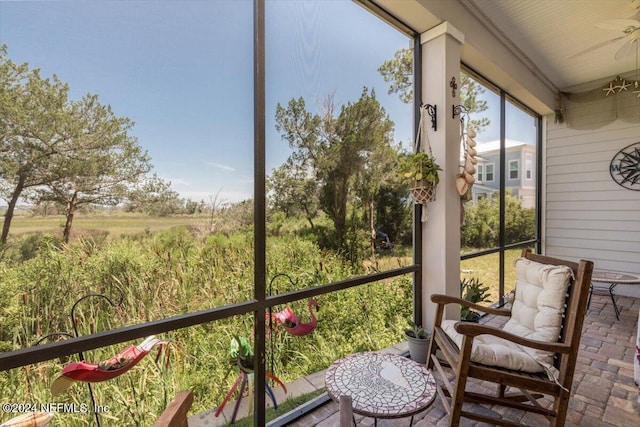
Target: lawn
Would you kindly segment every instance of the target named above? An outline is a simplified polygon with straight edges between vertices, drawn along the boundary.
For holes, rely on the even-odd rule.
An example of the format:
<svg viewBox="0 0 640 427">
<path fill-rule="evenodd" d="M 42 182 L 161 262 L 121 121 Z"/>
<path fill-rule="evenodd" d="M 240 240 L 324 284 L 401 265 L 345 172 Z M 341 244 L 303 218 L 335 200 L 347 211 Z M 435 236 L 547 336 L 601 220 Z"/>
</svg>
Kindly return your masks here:
<svg viewBox="0 0 640 427">
<path fill-rule="evenodd" d="M 126 214 L 119 213 L 117 214 L 77 214 L 73 219 L 72 236 L 76 237 L 106 233 L 110 236 L 115 237 L 139 234 L 145 232 L 155 232 L 169 229 L 179 226 L 205 226 L 208 218 L 193 216 L 152 217 L 144 215 Z M 64 215 L 40 217 L 35 217 L 24 215 L 17 215 L 12 219 L 10 235 L 16 237 L 24 234 L 37 232 L 50 233 L 61 236 L 65 221 Z"/>
<path fill-rule="evenodd" d="M 476 277 L 486 285 L 490 286 L 491 290 L 491 301 L 497 301 L 499 296 L 498 294 L 499 278 L 499 254 L 495 253 L 461 261 L 461 278 L 469 278 Z M 515 286 L 515 262 L 521 255 L 523 249 L 512 249 L 505 252 L 505 293 L 511 291 Z"/>
</svg>

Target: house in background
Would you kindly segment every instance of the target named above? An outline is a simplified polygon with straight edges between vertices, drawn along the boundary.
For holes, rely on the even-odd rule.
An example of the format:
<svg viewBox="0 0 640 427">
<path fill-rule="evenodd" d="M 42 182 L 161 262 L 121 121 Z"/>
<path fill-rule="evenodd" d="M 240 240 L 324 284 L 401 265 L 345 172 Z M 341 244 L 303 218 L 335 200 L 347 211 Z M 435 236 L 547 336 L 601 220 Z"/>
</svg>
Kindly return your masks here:
<svg viewBox="0 0 640 427">
<path fill-rule="evenodd" d="M 523 208 L 535 208 L 536 198 L 536 146 L 525 142 L 505 139 L 505 166 L 507 173 L 505 177 L 505 189 L 518 198 Z M 501 176 L 500 159 L 500 141 L 496 140 L 485 143 L 480 143 L 475 147 L 477 151 L 476 181 L 472 188 L 474 202 L 483 198 L 491 198 L 499 192 Z"/>
</svg>

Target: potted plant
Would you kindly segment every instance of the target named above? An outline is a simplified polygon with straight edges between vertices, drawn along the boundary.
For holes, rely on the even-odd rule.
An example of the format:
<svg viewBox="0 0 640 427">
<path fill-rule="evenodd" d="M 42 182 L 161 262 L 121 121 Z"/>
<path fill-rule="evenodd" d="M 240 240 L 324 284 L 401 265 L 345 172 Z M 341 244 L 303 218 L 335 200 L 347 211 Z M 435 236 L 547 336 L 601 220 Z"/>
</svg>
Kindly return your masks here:
<svg viewBox="0 0 640 427">
<path fill-rule="evenodd" d="M 408 319 L 409 328 L 405 328 L 405 335 L 407 339 L 411 359 L 419 363 L 426 363 L 428 348 L 430 341 L 430 334 L 410 319 Z"/>
<path fill-rule="evenodd" d="M 404 179 L 408 181 L 411 187 L 414 202 L 422 204 L 435 200 L 435 188 L 439 181 L 438 171 L 442 171 L 440 166 L 436 163 L 435 159 L 431 154 L 424 151 L 419 151 L 416 153 L 409 154 L 402 158 L 400 162 L 400 171 Z"/>
<path fill-rule="evenodd" d="M 476 303 L 490 301 L 489 287 L 480 282 L 478 278 L 474 277 L 472 278 L 464 278 L 460 280 L 461 294 L 463 299 L 472 303 Z M 461 320 L 466 321 L 478 322 L 481 316 L 478 312 L 472 310 L 466 306 L 461 306 Z"/>
</svg>

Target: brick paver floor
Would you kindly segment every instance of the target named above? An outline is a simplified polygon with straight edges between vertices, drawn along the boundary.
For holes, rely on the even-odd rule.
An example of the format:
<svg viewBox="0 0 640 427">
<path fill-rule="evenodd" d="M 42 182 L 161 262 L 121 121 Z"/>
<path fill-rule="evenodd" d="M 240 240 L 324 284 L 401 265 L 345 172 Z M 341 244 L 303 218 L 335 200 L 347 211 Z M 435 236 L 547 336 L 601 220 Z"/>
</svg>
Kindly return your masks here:
<svg viewBox="0 0 640 427">
<path fill-rule="evenodd" d="M 566 424 L 567 426 L 584 427 L 628 427 L 640 425 L 640 401 L 638 389 L 634 384 L 633 373 L 633 361 L 638 314 L 640 307 L 640 299 L 624 297 L 617 297 L 617 303 L 621 309 L 620 320 L 616 320 L 611 301 L 607 296 L 594 295 L 585 321 Z M 289 425 L 297 427 L 331 427 L 339 425 L 339 418 L 337 404 L 331 402 Z M 473 410 L 520 421 L 531 426 L 547 425 L 546 419 L 517 410 L 474 405 Z M 440 400 L 437 396 L 435 403 L 426 411 L 418 415 L 414 421 L 414 427 L 439 426 L 448 425 L 448 418 Z M 405 418 L 396 420 L 379 420 L 377 425 L 381 427 L 409 426 L 409 420 Z M 373 426 L 373 419 L 356 416 L 357 426 Z M 487 424 L 463 419 L 460 426 L 486 426 Z M 486 383 L 476 383 L 472 385 L 479 390 L 494 390 L 494 385 L 489 389 Z"/>
</svg>

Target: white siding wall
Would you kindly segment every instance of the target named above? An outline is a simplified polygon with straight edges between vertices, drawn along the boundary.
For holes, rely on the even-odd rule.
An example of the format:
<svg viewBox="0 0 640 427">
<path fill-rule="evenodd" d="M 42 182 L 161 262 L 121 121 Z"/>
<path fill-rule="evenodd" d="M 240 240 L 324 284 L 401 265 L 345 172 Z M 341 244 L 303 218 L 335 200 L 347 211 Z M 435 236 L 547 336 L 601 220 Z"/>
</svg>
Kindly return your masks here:
<svg viewBox="0 0 640 427">
<path fill-rule="evenodd" d="M 621 187 L 612 180 L 609 171 L 611 160 L 619 150 L 640 140 L 640 125 L 617 121 L 596 130 L 572 130 L 563 125 L 554 125 L 552 117 L 547 117 L 545 180 L 546 198 L 544 213 L 543 250 L 546 255 L 575 260 L 586 259 L 594 261 L 596 268 L 610 269 L 640 273 L 640 191 L 634 191 Z M 640 297 L 640 286 L 618 286 L 615 293 Z"/>
</svg>

